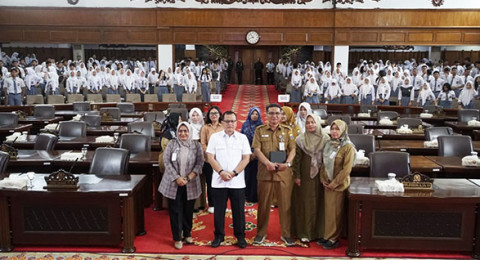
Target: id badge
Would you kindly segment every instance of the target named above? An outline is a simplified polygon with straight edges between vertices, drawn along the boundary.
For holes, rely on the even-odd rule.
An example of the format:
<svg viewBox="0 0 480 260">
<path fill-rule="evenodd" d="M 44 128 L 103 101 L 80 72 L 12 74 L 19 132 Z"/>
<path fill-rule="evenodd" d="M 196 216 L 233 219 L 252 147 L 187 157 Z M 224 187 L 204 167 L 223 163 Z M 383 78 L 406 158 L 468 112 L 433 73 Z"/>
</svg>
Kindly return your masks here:
<svg viewBox="0 0 480 260">
<path fill-rule="evenodd" d="M 177 153 L 175 152 L 176 153 L 172 153 L 171 161 L 174 162 L 177 160 Z"/>
<path fill-rule="evenodd" d="M 285 143 L 283 142 L 279 142 L 279 150 L 281 151 L 285 151 Z"/>
<path fill-rule="evenodd" d="M 334 159 L 337 153 L 337 151 L 336 153 L 335 151 L 331 153 L 330 158 L 330 159 Z"/>
</svg>

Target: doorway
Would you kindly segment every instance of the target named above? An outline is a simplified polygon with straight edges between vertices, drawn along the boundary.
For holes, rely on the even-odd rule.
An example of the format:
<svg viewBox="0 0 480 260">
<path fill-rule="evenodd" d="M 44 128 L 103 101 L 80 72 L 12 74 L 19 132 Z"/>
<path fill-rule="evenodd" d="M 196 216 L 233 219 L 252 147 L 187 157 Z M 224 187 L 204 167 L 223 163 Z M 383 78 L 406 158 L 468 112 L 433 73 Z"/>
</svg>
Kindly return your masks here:
<svg viewBox="0 0 480 260">
<path fill-rule="evenodd" d="M 271 58 L 276 65 L 280 56 L 281 46 L 229 46 L 229 54 L 233 61 L 234 66 L 232 70 L 232 78 L 231 83 L 238 83 L 235 65 L 239 58 L 241 58 L 244 66 L 244 69 L 242 79 L 242 84 L 254 84 L 255 80 L 254 65 L 260 57 L 260 60 L 264 66 L 262 78 L 263 78 L 263 84 L 266 84 L 266 71 L 265 66 Z"/>
</svg>

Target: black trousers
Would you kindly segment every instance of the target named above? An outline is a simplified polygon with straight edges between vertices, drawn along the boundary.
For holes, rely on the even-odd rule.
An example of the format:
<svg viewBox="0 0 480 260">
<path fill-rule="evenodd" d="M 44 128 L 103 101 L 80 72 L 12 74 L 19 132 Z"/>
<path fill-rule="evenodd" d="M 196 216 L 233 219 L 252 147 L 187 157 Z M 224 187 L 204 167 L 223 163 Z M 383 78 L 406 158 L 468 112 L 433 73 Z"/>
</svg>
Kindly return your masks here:
<svg viewBox="0 0 480 260">
<path fill-rule="evenodd" d="M 242 84 L 243 71 L 239 71 L 241 72 L 237 72 L 237 80 L 239 85 Z"/>
<path fill-rule="evenodd" d="M 272 72 L 267 72 L 267 84 L 272 85 L 274 85 L 274 73 Z"/>
<path fill-rule="evenodd" d="M 245 239 L 245 214 L 244 210 L 245 198 L 245 189 L 217 188 L 212 188 L 215 199 L 215 203 L 214 220 L 215 230 L 214 232 L 215 238 L 223 238 L 225 235 L 224 227 L 225 223 L 225 213 L 228 199 L 230 199 L 230 203 L 232 208 L 233 223 L 234 229 L 234 234 L 237 239 Z"/>
<path fill-rule="evenodd" d="M 202 169 L 202 174 L 205 175 L 206 182 L 207 186 L 207 195 L 208 207 L 215 207 L 214 201 L 214 197 L 212 194 L 212 185 L 211 187 L 213 170 L 209 163 L 205 162 Z"/>
<path fill-rule="evenodd" d="M 258 161 L 259 160 L 255 159 L 251 161 L 250 161 L 246 167 L 245 170 L 245 176 L 246 186 L 245 191 L 246 201 L 255 203 L 258 201 L 257 198 L 257 177 L 258 165 Z"/>
<path fill-rule="evenodd" d="M 176 196 L 176 200 L 168 199 L 168 206 L 169 210 L 170 220 L 171 229 L 174 241 L 182 241 L 182 231 L 183 233 L 183 237 L 190 237 L 192 228 L 193 216 L 193 211 L 195 199 L 191 200 L 187 200 L 187 192 L 186 185 L 182 187 L 178 187 Z"/>
</svg>

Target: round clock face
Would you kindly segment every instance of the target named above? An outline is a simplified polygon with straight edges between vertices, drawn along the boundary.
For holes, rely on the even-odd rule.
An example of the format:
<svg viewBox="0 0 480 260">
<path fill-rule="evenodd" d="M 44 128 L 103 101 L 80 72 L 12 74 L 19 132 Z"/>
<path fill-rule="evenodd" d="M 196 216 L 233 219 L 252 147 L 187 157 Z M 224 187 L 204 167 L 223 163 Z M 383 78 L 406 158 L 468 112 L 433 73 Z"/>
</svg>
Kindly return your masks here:
<svg viewBox="0 0 480 260">
<path fill-rule="evenodd" d="M 259 34 L 255 31 L 249 31 L 246 35 L 246 41 L 250 44 L 255 44 L 259 42 L 260 38 Z"/>
</svg>

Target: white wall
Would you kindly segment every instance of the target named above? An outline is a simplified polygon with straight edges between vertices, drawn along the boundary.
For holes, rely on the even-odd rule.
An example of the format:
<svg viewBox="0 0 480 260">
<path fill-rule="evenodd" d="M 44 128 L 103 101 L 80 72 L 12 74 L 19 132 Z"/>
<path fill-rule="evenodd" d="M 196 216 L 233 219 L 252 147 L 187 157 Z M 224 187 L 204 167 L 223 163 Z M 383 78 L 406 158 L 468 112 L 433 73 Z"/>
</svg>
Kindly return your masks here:
<svg viewBox="0 0 480 260">
<path fill-rule="evenodd" d="M 334 46 L 334 54 L 332 66 L 332 70 L 336 68 L 336 64 L 340 62 L 342 64 L 342 68 L 346 71 L 348 69 L 349 59 L 349 46 Z"/>
<path fill-rule="evenodd" d="M 174 49 L 174 45 L 162 44 L 158 46 L 157 58 L 158 62 L 158 69 L 161 70 L 166 70 L 170 67 L 171 67 L 173 72 L 173 61 Z"/>
</svg>

